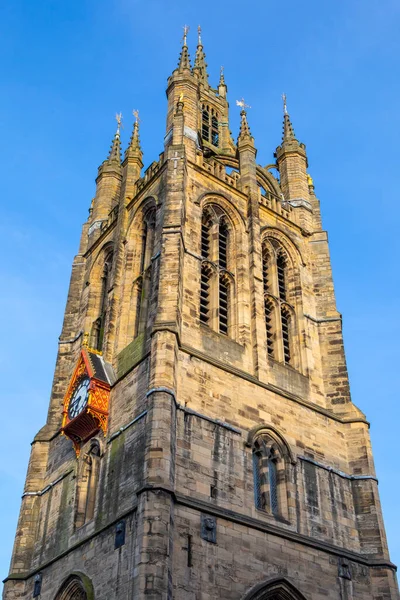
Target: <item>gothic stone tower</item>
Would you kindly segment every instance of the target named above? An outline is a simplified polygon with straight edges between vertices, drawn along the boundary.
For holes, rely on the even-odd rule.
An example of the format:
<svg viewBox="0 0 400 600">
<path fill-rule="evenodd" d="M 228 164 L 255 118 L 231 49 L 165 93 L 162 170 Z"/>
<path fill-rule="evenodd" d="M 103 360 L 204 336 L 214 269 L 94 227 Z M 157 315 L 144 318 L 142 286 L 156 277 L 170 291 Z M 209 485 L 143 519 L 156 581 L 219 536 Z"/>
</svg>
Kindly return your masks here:
<svg viewBox="0 0 400 600">
<path fill-rule="evenodd" d="M 121 163 L 119 128 L 113 140 L 110 154 L 98 170 L 96 193 L 73 266 L 47 422 L 34 439 L 9 575 L 5 583 L 4 599 L 162 600 L 367 599 L 398 599 L 395 568 L 389 559 L 366 418 L 351 402 L 342 336 L 341 317 L 336 308 L 326 231 L 322 230 L 319 203 L 308 175 L 306 147 L 297 140 L 285 106 L 283 139 L 274 164 L 264 168 L 256 163 L 256 150 L 244 106 L 236 145 L 229 132 L 227 89 L 222 73 L 217 90 L 210 87 L 201 38 L 192 68 L 185 37 L 179 64 L 167 82 L 168 108 L 164 152 L 143 173 L 138 120 Z"/>
</svg>

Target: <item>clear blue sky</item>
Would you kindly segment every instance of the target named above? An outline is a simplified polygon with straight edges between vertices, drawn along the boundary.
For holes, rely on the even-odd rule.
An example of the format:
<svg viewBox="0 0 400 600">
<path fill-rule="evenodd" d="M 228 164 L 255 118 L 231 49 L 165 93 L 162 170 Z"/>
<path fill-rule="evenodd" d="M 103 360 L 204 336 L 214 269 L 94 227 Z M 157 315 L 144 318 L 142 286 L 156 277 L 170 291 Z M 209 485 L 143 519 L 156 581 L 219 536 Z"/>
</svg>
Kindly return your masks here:
<svg viewBox="0 0 400 600">
<path fill-rule="evenodd" d="M 2 0 L 0 8 L 0 131 L 1 199 L 0 228 L 2 244 L 0 311 L 0 363 L 2 382 L 1 491 L 1 522 L 0 575 L 6 577 L 32 438 L 45 421 L 55 359 L 73 257 L 92 196 L 97 168 L 105 157 L 115 129 L 114 113 L 125 114 L 124 143 L 130 138 L 132 108 L 141 109 L 141 133 L 146 167 L 162 152 L 166 112 L 165 81 L 177 63 L 183 24 L 192 25 L 189 43 L 193 57 L 197 24 L 201 23 L 211 82 L 216 84 L 220 65 L 224 65 L 231 106 L 231 130 L 237 135 L 239 118 L 234 99 L 244 96 L 252 108 L 248 115 L 261 164 L 271 163 L 281 135 L 281 95 L 284 90 L 297 137 L 307 145 L 309 163 L 329 237 L 338 307 L 343 314 L 345 341 L 354 401 L 372 422 L 371 433 L 392 560 L 400 564 L 400 527 L 397 506 L 400 491 L 398 461 L 400 368 L 395 366 L 399 353 L 399 238 L 397 225 L 400 177 L 398 144 L 400 137 L 399 115 L 400 5 L 398 0 L 279 1 L 216 0 L 209 4 L 178 0 L 68 0 Z"/>
</svg>

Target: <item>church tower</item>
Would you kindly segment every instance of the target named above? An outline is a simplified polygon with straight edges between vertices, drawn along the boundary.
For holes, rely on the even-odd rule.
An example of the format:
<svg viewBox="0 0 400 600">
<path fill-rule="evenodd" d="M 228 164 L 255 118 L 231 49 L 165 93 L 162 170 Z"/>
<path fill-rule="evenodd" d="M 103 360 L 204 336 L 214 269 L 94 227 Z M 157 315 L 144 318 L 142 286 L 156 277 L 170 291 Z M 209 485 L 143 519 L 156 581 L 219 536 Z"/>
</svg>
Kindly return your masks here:
<svg viewBox="0 0 400 600">
<path fill-rule="evenodd" d="M 284 101 L 283 136 L 272 164 L 264 167 L 257 163 L 257 152 L 244 101 L 240 101 L 240 133 L 235 142 L 230 134 L 227 89 L 223 71 L 216 89 L 210 84 L 201 33 L 192 63 L 185 33 L 179 64 L 168 79 L 166 127 L 163 152 L 144 172 L 137 112 L 129 145 L 122 156 L 119 121 L 109 154 L 97 171 L 96 190 L 73 265 L 47 420 L 33 441 L 9 575 L 5 581 L 4 600 L 142 600 L 322 600 L 398 600 L 395 568 L 389 558 L 366 417 L 351 401 L 342 335 L 341 316 L 336 307 L 326 232 L 322 228 L 319 203 L 308 169 L 306 146 L 298 140 Z"/>
</svg>

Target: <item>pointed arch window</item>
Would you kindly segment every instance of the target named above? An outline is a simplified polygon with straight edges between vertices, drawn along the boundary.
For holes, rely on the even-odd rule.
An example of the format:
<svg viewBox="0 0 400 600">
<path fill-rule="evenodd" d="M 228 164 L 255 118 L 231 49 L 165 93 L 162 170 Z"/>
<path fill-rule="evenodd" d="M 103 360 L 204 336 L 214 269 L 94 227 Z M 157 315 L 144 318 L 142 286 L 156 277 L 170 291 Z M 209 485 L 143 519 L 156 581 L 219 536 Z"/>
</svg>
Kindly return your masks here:
<svg viewBox="0 0 400 600">
<path fill-rule="evenodd" d="M 102 351 L 103 347 L 105 326 L 108 312 L 108 294 L 110 290 L 112 281 L 113 257 L 113 251 L 109 250 L 106 254 L 105 257 L 101 281 L 100 302 L 100 308 L 99 315 L 93 323 L 91 333 L 91 346 L 98 351 Z"/>
<path fill-rule="evenodd" d="M 155 233 L 155 226 L 156 214 L 155 207 L 151 207 L 145 214 L 143 219 L 140 261 L 140 273 L 135 283 L 136 287 L 136 315 L 134 335 L 135 337 L 140 334 L 146 332 L 151 290 L 152 268 L 152 257 L 154 253 Z"/>
<path fill-rule="evenodd" d="M 200 280 L 200 322 L 209 326 L 223 335 L 231 335 L 233 320 L 233 308 L 232 303 L 234 284 L 234 276 L 231 269 L 231 226 L 226 215 L 218 205 L 209 205 L 203 212 L 202 216 L 201 237 L 201 248 L 202 262 Z"/>
<path fill-rule="evenodd" d="M 263 242 L 262 255 L 262 266 L 264 301 L 264 313 L 266 332 L 266 348 L 268 356 L 286 364 L 294 366 L 295 329 L 294 308 L 290 303 L 292 299 L 288 285 L 289 279 L 289 262 L 287 254 L 277 240 L 268 238 Z"/>
<path fill-rule="evenodd" d="M 201 135 L 202 139 L 208 142 L 214 146 L 218 147 L 219 143 L 219 117 L 217 111 L 213 108 L 208 105 L 204 104 L 202 106 L 202 112 Z"/>
<path fill-rule="evenodd" d="M 287 468 L 285 455 L 286 453 L 277 441 L 267 433 L 259 435 L 254 441 L 253 448 L 254 499 L 256 508 L 265 511 L 274 516 L 287 517 Z"/>
</svg>

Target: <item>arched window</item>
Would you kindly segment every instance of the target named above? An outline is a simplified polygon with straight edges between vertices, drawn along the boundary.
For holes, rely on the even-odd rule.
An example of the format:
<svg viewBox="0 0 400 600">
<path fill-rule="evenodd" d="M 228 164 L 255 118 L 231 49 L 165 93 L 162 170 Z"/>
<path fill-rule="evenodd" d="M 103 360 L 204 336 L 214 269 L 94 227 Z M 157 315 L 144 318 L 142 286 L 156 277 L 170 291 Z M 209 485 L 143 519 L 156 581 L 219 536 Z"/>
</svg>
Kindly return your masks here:
<svg viewBox="0 0 400 600">
<path fill-rule="evenodd" d="M 281 313 L 282 335 L 283 347 L 284 359 L 285 363 L 290 364 L 291 360 L 291 332 L 290 328 L 291 322 L 291 315 L 288 309 L 285 305 L 281 305 Z"/>
<path fill-rule="evenodd" d="M 230 240 L 231 234 L 230 225 L 226 215 L 218 205 L 208 205 L 202 215 L 201 238 L 201 248 L 202 262 L 200 280 L 200 322 L 209 326 L 223 335 L 230 335 L 232 330 L 231 326 L 233 322 L 232 297 L 234 279 L 230 263 Z"/>
<path fill-rule="evenodd" d="M 154 252 L 155 232 L 155 220 L 156 216 L 154 206 L 145 214 L 143 219 L 142 240 L 140 260 L 140 273 L 136 281 L 136 315 L 134 335 L 135 337 L 140 334 L 145 332 L 147 327 L 148 312 L 150 301 L 152 270 L 152 257 Z"/>
<path fill-rule="evenodd" d="M 302 594 L 289 582 L 284 579 L 278 578 L 274 578 L 255 585 L 244 598 L 244 600 L 306 600 L 303 594 Z"/>
<path fill-rule="evenodd" d="M 94 600 L 94 593 L 93 586 L 89 578 L 82 573 L 77 573 L 69 576 L 65 582 L 64 582 L 56 596 L 55 600 L 89 600 L 87 599 Z"/>
<path fill-rule="evenodd" d="M 104 338 L 104 332 L 108 310 L 108 296 L 111 286 L 113 262 L 113 251 L 109 250 L 105 257 L 102 276 L 101 285 L 99 315 L 93 323 L 91 333 L 91 347 L 99 351 L 102 351 Z"/>
<path fill-rule="evenodd" d="M 208 324 L 210 319 L 210 281 L 212 274 L 211 270 L 207 264 L 203 264 L 201 271 L 201 278 L 200 301 L 200 321 L 205 324 Z"/>
<path fill-rule="evenodd" d="M 218 113 L 212 108 L 207 105 L 203 104 L 202 107 L 202 112 L 201 135 L 202 139 L 208 142 L 214 146 L 218 147 L 219 143 L 219 134 Z"/>
<path fill-rule="evenodd" d="M 225 335 L 228 335 L 229 328 L 230 306 L 230 300 L 229 295 L 230 289 L 230 283 L 229 279 L 225 273 L 221 273 L 219 279 L 219 315 L 218 313 L 219 321 L 219 332 Z"/>
<path fill-rule="evenodd" d="M 269 357 L 293 366 L 294 324 L 294 307 L 289 303 L 292 299 L 288 288 L 289 274 L 289 264 L 288 257 L 285 251 L 277 240 L 268 238 L 263 242 L 262 255 L 263 289 L 264 295 L 264 310 L 266 333 L 266 349 Z"/>
<path fill-rule="evenodd" d="M 257 436 L 253 443 L 253 456 L 254 490 L 255 504 L 256 508 L 263 510 L 274 516 L 282 516 L 287 517 L 286 466 L 284 452 L 276 440 L 267 433 Z"/>
<path fill-rule="evenodd" d="M 89 452 L 82 457 L 81 473 L 78 479 L 77 504 L 77 509 L 75 523 L 76 528 L 80 527 L 93 519 L 95 510 L 99 477 L 100 465 L 100 447 L 97 440 L 92 440 Z"/>
</svg>

